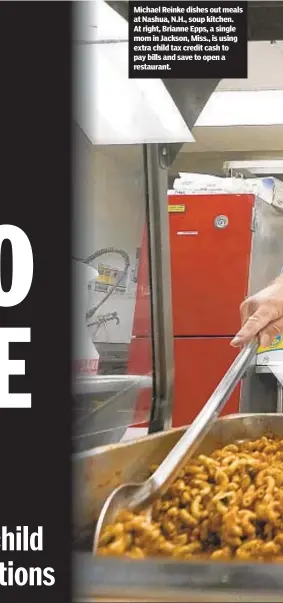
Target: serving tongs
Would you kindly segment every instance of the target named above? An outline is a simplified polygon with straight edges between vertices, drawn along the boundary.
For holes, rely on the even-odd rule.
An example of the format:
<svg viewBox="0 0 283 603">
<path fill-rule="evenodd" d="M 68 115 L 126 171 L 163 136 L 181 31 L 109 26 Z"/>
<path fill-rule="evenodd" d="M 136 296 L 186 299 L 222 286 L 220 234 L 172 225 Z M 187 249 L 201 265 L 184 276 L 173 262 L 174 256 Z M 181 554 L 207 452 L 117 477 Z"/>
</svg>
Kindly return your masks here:
<svg viewBox="0 0 283 603">
<path fill-rule="evenodd" d="M 258 343 L 254 341 L 242 349 L 233 363 L 199 414 L 151 477 L 141 484 L 132 483 L 124 484 L 115 489 L 107 499 L 103 507 L 98 520 L 94 537 L 93 552 L 97 553 L 101 534 L 104 528 L 114 520 L 120 510 L 129 510 L 133 511 L 144 507 L 149 517 L 151 513 L 150 505 L 156 497 L 161 496 L 166 492 L 181 470 L 198 447 L 201 441 L 209 431 L 212 424 L 219 415 L 236 386 L 237 386 L 257 351 Z"/>
</svg>

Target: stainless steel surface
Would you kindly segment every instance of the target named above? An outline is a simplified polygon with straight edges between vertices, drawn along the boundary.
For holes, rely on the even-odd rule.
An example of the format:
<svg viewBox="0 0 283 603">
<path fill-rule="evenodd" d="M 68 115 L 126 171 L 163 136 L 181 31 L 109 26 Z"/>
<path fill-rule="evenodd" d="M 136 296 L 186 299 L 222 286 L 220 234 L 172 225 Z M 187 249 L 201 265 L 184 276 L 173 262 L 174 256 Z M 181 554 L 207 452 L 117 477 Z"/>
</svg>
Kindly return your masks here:
<svg viewBox="0 0 283 603">
<path fill-rule="evenodd" d="M 282 383 L 277 382 L 277 413 L 282 414 L 283 412 L 283 388 L 281 384 Z"/>
<path fill-rule="evenodd" d="M 243 380 L 241 389 L 240 412 L 245 413 L 275 413 L 277 408 L 277 386 L 275 377 L 271 372 L 265 373 L 255 373 L 255 366 L 250 366 L 247 370 Z"/>
<path fill-rule="evenodd" d="M 280 364 L 268 365 L 269 366 L 260 365 L 256 367 L 256 374 L 272 374 L 274 377 L 273 387 L 277 383 L 277 403 L 276 407 L 277 413 L 283 414 L 283 367 L 281 362 Z"/>
<path fill-rule="evenodd" d="M 258 343 L 254 341 L 243 348 L 199 414 L 151 477 L 142 484 L 129 483 L 120 486 L 111 493 L 104 505 L 97 523 L 94 541 L 94 553 L 98 547 L 101 533 L 104 527 L 113 520 L 121 509 L 136 509 L 142 505 L 151 503 L 154 497 L 165 493 L 187 461 L 194 453 L 209 430 L 237 385 L 250 362 L 257 350 Z"/>
<path fill-rule="evenodd" d="M 74 555 L 73 592 L 78 601 L 96 600 L 100 597 L 108 601 L 116 599 L 135 601 L 178 601 L 210 603 L 282 601 L 283 583 L 283 575 L 281 566 L 243 564 L 182 563 L 164 560 L 135 561 L 92 557 L 91 553 Z M 84 496 L 84 521 L 93 525 L 109 493 L 120 483 L 128 480 L 143 481 L 147 475 L 150 465 L 160 463 L 184 433 L 185 427 L 149 436 L 136 440 L 98 449 L 74 459 L 76 470 L 82 479 L 80 492 L 75 480 L 75 496 Z M 260 414 L 244 415 L 238 414 L 221 418 L 216 420 L 195 454 L 210 454 L 214 449 L 242 439 L 255 439 L 270 431 L 279 437 L 283 437 L 283 415 L 271 414 Z"/>
<path fill-rule="evenodd" d="M 254 207 L 256 220 L 255 230 L 252 236 L 252 248 L 251 252 L 249 276 L 248 295 L 252 295 L 268 285 L 275 278 L 280 274 L 282 264 L 283 242 L 282 236 L 283 224 L 283 211 L 267 203 L 260 198 L 256 198 Z"/>
<path fill-rule="evenodd" d="M 141 484 L 149 475 L 149 467 L 154 464 L 160 465 L 187 429 L 183 427 L 144 437 L 137 440 L 123 442 L 115 445 L 105 446 L 74 455 L 72 459 L 73 469 L 73 523 L 76 533 L 92 531 L 107 497 L 116 488 L 123 483 L 134 481 Z M 266 431 L 270 431 L 279 436 L 283 436 L 283 416 L 275 414 L 237 414 L 217 419 L 195 453 L 210 454 L 214 449 L 225 445 L 238 439 L 253 438 L 258 438 Z"/>
<path fill-rule="evenodd" d="M 195 124 L 201 112 L 220 81 L 219 79 L 191 79 L 169 79 L 161 80 L 174 102 L 187 126 L 191 130 Z M 167 168 L 171 166 L 177 156 L 183 145 L 181 142 L 167 144 L 168 150 L 166 162 Z M 128 2 L 124 0 L 122 1 L 108 1 L 107 3 L 126 20 L 128 20 Z"/>
<path fill-rule="evenodd" d="M 173 79 L 170 78 L 163 80 L 164 85 L 174 101 L 180 112 L 185 122 L 188 126 L 190 130 L 192 129 L 210 97 L 215 90 L 220 81 L 219 79 L 197 79 L 193 78 L 187 79 Z"/>
<path fill-rule="evenodd" d="M 277 380 L 280 385 L 283 386 L 283 364 L 281 360 L 280 364 L 274 364 L 270 365 L 270 367 L 271 371 Z"/>
<path fill-rule="evenodd" d="M 126 386 L 115 394 L 102 401 L 97 402 L 94 396 L 98 394 L 80 395 L 74 396 L 75 411 L 77 406 L 81 409 L 76 412 L 73 424 L 73 434 L 72 439 L 74 452 L 81 452 L 100 446 L 116 443 L 120 441 L 126 431 L 127 427 L 134 423 L 142 423 L 148 420 L 148 413 L 141 412 L 139 416 L 136 412 L 136 402 L 138 394 L 140 391 L 139 382 L 135 385 L 131 384 Z"/>
<path fill-rule="evenodd" d="M 256 197 L 255 202 L 255 228 L 252 234 L 252 243 L 249 272 L 248 295 L 252 295 L 271 283 L 280 273 L 283 261 L 283 239 L 282 235 L 283 229 L 283 211 L 280 210 L 260 199 Z M 240 412 L 248 413 L 252 412 L 276 412 L 277 388 L 276 381 L 269 375 L 259 374 L 259 369 L 251 364 L 242 382 L 240 401 Z"/>
<path fill-rule="evenodd" d="M 275 366 L 271 365 L 266 366 L 264 365 L 259 365 L 255 367 L 255 373 L 259 375 L 273 375 L 274 380 L 268 380 L 272 385 L 272 390 L 275 390 L 275 386 L 277 382 L 277 400 L 276 409 L 277 413 L 283 413 L 283 367 L 276 365 Z"/>
<path fill-rule="evenodd" d="M 255 373 L 260 374 L 272 374 L 272 372 L 270 366 L 258 365 L 256 366 L 255 367 Z"/>
<path fill-rule="evenodd" d="M 282 567 L 274 565 L 262 564 L 257 565 L 232 563 L 228 564 L 218 563 L 181 563 L 164 559 L 160 560 L 155 559 L 139 561 L 132 561 L 124 559 L 114 559 L 92 558 L 90 554 L 79 554 L 74 557 L 73 564 L 73 596 L 75 601 L 127 601 L 132 602 L 159 601 L 195 603 L 248 603 L 282 602 L 283 582 Z"/>
<path fill-rule="evenodd" d="M 148 376 L 132 375 L 98 375 L 94 378 L 85 380 L 79 379 L 74 384 L 74 393 L 80 395 L 88 395 L 106 393 L 116 393 L 130 386 L 140 389 L 150 389 L 152 386 L 152 377 Z"/>
<path fill-rule="evenodd" d="M 154 405 L 151 416 L 151 430 L 156 431 L 170 427 L 172 414 L 174 368 L 173 345 L 172 307 L 171 294 L 171 274 L 169 236 L 169 226 L 167 202 L 167 190 L 168 186 L 167 169 L 161 165 L 159 145 L 145 145 L 145 162 L 147 175 L 148 211 L 148 222 L 150 246 L 150 269 L 152 300 L 153 346 L 153 353 L 155 373 L 154 396 Z"/>
</svg>

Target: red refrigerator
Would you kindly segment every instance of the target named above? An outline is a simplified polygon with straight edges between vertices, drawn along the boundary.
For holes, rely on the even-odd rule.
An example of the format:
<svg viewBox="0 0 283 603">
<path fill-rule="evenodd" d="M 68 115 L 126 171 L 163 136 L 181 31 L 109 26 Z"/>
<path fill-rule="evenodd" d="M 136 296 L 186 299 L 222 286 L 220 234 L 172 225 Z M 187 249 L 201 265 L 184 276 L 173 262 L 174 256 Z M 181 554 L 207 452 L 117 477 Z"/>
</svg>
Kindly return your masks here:
<svg viewBox="0 0 283 603">
<path fill-rule="evenodd" d="M 223 194 L 219 195 L 170 195 L 168 205 L 170 229 L 171 268 L 174 341 L 175 377 L 173 412 L 172 422 L 175 427 L 190 423 L 201 409 L 237 354 L 230 344 L 240 325 L 239 306 L 247 294 L 248 289 L 250 257 L 251 251 L 254 196 L 245 194 Z M 132 355 L 136 358 L 132 372 L 138 372 L 139 368 L 136 361 L 141 363 L 148 351 L 142 351 L 142 345 L 146 349 L 147 330 L 149 325 L 143 292 L 148 289 L 147 272 L 140 267 L 139 283 L 134 322 Z M 239 388 L 234 393 L 225 408 L 224 415 L 238 411 Z M 146 262 L 146 251 L 142 248 L 141 261 Z"/>
</svg>

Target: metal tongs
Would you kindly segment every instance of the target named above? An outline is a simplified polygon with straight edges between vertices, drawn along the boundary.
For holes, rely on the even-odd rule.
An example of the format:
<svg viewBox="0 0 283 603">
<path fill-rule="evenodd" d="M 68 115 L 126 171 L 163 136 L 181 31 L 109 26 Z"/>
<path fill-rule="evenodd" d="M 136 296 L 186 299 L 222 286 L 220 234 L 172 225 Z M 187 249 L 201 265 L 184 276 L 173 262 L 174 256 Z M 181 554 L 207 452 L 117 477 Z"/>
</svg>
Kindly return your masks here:
<svg viewBox="0 0 283 603">
<path fill-rule="evenodd" d="M 257 351 L 258 343 L 254 341 L 245 347 L 241 351 L 199 414 L 151 477 L 141 484 L 130 483 L 120 486 L 113 491 L 106 501 L 100 514 L 95 533 L 93 552 L 97 552 L 101 533 L 105 526 L 113 521 L 120 510 L 135 510 L 144 506 L 150 515 L 150 505 L 155 497 L 162 495 L 166 492 L 181 470 L 187 462 L 188 458 L 192 456 L 214 421 L 219 415 L 236 386 L 237 386 Z"/>
</svg>

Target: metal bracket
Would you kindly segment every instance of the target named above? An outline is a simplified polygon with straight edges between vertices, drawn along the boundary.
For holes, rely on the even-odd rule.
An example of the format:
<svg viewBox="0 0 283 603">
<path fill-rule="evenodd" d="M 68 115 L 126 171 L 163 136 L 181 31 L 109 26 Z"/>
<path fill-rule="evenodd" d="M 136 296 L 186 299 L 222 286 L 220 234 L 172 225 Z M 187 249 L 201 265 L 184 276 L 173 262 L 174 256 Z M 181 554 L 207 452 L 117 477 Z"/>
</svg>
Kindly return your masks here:
<svg viewBox="0 0 283 603">
<path fill-rule="evenodd" d="M 182 144 L 170 145 L 172 144 L 159 144 L 158 146 L 159 164 L 162 169 L 166 169 L 166 170 L 170 168 L 174 160 L 177 155 L 179 150 L 182 146 Z M 173 149 L 172 147 L 176 147 L 174 146 L 178 147 L 178 151 L 177 149 Z"/>
</svg>

